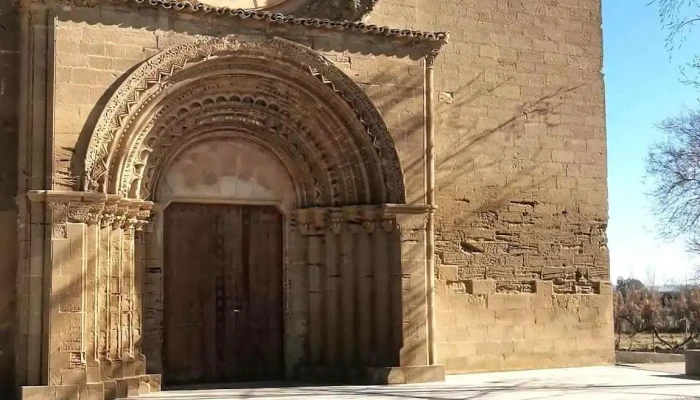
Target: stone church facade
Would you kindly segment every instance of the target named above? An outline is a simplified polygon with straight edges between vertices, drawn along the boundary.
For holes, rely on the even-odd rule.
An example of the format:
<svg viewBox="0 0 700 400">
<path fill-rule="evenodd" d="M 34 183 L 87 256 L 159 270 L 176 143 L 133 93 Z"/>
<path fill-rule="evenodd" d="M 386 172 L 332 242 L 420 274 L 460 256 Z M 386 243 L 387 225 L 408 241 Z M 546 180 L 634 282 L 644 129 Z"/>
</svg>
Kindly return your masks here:
<svg viewBox="0 0 700 400">
<path fill-rule="evenodd" d="M 21 399 L 112 399 L 161 389 L 161 385 L 286 379 L 381 383 L 440 381 L 450 373 L 607 364 L 613 361 L 612 301 L 605 233 L 607 221 L 606 153 L 600 0 L 435 0 L 205 0 L 183 3 L 166 0 L 20 0 L 0 2 L 0 144 L 0 394 Z"/>
</svg>

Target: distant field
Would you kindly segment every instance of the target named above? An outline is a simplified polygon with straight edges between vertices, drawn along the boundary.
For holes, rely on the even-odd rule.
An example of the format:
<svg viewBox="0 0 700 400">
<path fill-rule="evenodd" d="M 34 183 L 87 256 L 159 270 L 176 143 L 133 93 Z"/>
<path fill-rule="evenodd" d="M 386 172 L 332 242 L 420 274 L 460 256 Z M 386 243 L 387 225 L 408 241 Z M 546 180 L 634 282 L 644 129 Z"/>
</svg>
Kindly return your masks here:
<svg viewBox="0 0 700 400">
<path fill-rule="evenodd" d="M 625 335 L 620 336 L 619 348 L 620 350 L 643 351 L 653 351 L 655 343 L 657 353 L 658 352 L 668 352 L 668 348 L 654 338 L 654 335 L 650 333 L 642 333 L 635 335 L 633 341 L 630 341 L 629 337 Z M 684 336 L 680 334 L 660 334 L 661 338 L 670 343 L 679 344 L 684 340 Z M 688 348 L 700 348 L 700 340 L 697 339 L 688 343 Z"/>
</svg>

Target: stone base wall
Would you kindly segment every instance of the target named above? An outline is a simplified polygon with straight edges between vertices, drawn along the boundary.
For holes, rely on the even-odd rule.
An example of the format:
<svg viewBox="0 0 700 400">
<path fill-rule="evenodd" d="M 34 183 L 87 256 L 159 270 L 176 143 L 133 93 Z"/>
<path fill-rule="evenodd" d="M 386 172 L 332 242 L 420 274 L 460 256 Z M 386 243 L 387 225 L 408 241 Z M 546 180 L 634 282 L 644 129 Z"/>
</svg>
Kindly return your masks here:
<svg viewBox="0 0 700 400">
<path fill-rule="evenodd" d="M 436 337 L 439 363 L 444 363 L 448 374 L 458 373 L 613 364 L 615 359 L 612 314 L 612 297 L 609 283 L 594 283 L 594 294 L 553 294 L 551 282 L 533 281 L 534 293 L 515 294 L 495 293 L 496 282 L 488 280 L 467 282 L 467 294 L 442 294 L 438 296 L 438 329 Z"/>
</svg>

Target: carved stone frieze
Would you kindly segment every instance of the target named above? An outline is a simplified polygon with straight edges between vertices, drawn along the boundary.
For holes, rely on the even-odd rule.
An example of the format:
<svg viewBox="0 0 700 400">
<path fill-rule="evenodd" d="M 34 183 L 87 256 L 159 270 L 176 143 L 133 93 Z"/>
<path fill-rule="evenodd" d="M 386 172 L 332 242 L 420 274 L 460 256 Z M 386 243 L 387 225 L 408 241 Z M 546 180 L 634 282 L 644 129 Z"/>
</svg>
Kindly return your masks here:
<svg viewBox="0 0 700 400">
<path fill-rule="evenodd" d="M 397 221 L 412 221 L 416 224 L 405 225 L 403 229 L 418 230 L 425 229 L 425 225 L 419 222 L 424 221 L 429 211 L 426 207 L 419 207 L 384 205 L 357 205 L 342 207 L 319 207 L 304 209 L 298 209 L 291 217 L 291 224 L 300 227 L 299 231 L 304 235 L 322 235 L 328 232 L 341 235 L 344 226 L 348 232 L 357 233 L 362 231 L 366 233 L 372 233 L 379 229 L 389 232 L 402 228 Z"/>
<path fill-rule="evenodd" d="M 364 206 L 361 210 L 361 215 L 362 225 L 366 233 L 372 233 L 376 230 L 377 222 L 381 220 L 379 213 L 379 210 L 371 209 Z"/>
<path fill-rule="evenodd" d="M 157 119 L 165 122 L 155 124 L 154 128 L 142 139 L 147 145 L 139 152 L 130 152 L 130 160 L 136 159 L 133 163 L 134 167 L 145 172 L 141 174 L 124 174 L 120 186 L 122 193 L 140 184 L 139 193 L 130 193 L 131 197 L 149 198 L 161 173 L 166 166 L 164 162 L 172 148 L 182 148 L 192 144 L 192 140 L 215 140 L 209 132 L 222 139 L 238 136 L 284 152 L 284 158 L 288 158 L 286 165 L 294 165 L 301 170 L 289 171 L 297 185 L 298 204 L 341 203 L 340 188 L 334 188 L 331 182 L 342 182 L 337 169 L 324 158 L 323 144 L 315 140 L 309 132 L 323 128 L 310 125 L 309 121 L 304 122 L 298 117 L 294 118 L 286 105 L 260 96 L 253 97 L 241 94 L 229 94 L 225 84 L 216 82 L 188 91 L 188 95 L 210 94 L 190 101 L 186 106 L 177 105 L 186 99 L 181 99 L 164 107 Z M 184 126 L 190 127 L 186 133 L 177 131 Z M 227 95 L 216 95 L 225 90 Z M 221 131 L 235 132 L 222 135 Z M 330 191 L 330 199 L 325 198 Z M 220 115 L 227 115 L 223 120 Z"/>
<path fill-rule="evenodd" d="M 116 229 L 133 227 L 142 228 L 147 222 L 154 203 L 120 198 L 120 196 L 106 195 L 95 193 L 75 192 L 41 191 L 29 191 L 28 196 L 30 201 L 46 203 L 50 213 L 49 220 L 52 227 L 52 238 L 66 238 L 66 223 L 83 223 L 89 225 L 111 226 Z"/>
<path fill-rule="evenodd" d="M 337 235 L 341 233 L 345 220 L 342 210 L 334 209 L 329 212 L 329 224 L 333 233 Z"/>
<path fill-rule="evenodd" d="M 439 50 L 435 49 L 427 53 L 425 57 L 426 67 L 430 69 L 434 68 L 434 65 L 438 55 L 439 55 Z"/>
<path fill-rule="evenodd" d="M 325 217 L 326 210 L 321 208 L 311 208 L 309 209 L 301 209 L 296 211 L 294 217 L 296 219 L 296 223 L 302 235 L 309 236 L 321 235 L 325 233 L 326 228 L 328 228 Z"/>
</svg>

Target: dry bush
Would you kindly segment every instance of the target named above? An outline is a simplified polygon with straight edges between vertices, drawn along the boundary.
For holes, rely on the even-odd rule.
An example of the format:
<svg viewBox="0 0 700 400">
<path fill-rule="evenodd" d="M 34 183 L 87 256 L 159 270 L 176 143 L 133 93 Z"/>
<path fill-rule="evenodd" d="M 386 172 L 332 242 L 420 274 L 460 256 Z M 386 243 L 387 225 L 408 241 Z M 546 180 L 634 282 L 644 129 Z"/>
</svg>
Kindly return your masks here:
<svg viewBox="0 0 700 400">
<path fill-rule="evenodd" d="M 640 333 L 652 333 L 654 341 L 659 343 L 663 349 L 676 353 L 681 351 L 696 339 L 700 337 L 700 288 L 693 286 L 682 287 L 679 291 L 670 293 L 660 293 L 645 287 L 641 282 L 631 279 L 625 280 L 619 279 L 616 288 L 614 296 L 614 318 L 616 338 L 616 349 L 620 349 L 621 339 L 623 335 L 627 336 L 629 344 L 627 350 L 631 350 L 633 345 L 635 336 Z M 681 341 L 668 340 L 668 336 L 663 334 L 677 331 L 682 337 Z M 656 342 L 651 346 L 656 350 Z"/>
</svg>

